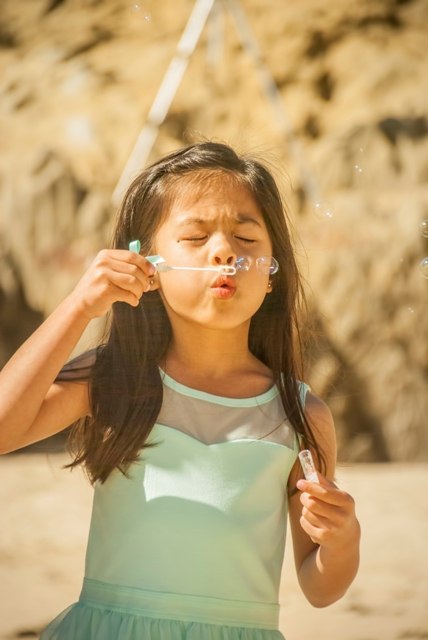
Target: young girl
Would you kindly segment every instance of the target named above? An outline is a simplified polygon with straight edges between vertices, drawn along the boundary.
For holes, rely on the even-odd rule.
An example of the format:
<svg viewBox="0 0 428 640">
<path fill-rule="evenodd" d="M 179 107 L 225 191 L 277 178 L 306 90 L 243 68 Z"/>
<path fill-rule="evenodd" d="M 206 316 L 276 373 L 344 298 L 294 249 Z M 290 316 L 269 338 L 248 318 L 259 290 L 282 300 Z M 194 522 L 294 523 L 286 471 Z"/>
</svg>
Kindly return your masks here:
<svg viewBox="0 0 428 640">
<path fill-rule="evenodd" d="M 358 568 L 359 529 L 352 498 L 333 483 L 336 451 L 333 422 L 328 408 L 299 380 L 298 311 L 302 293 L 283 206 L 273 177 L 261 163 L 237 155 L 229 146 L 204 142 L 170 154 L 141 173 L 129 188 L 118 216 L 113 249 L 101 251 L 74 290 L 18 351 L 0 374 L 0 447 L 5 453 L 47 437 L 74 423 L 70 441 L 74 465 L 83 464 L 95 488 L 84 581 L 79 601 L 61 614 L 41 633 L 42 640 L 273 640 L 283 638 L 278 629 L 278 596 L 288 511 L 291 526 L 296 567 L 301 588 L 312 605 L 323 608 L 343 596 Z M 112 310 L 108 339 L 95 350 L 65 364 L 89 321 Z M 317 462 L 319 482 L 303 480 L 297 454 L 302 447 L 311 449 Z M 155 268 L 153 254 L 161 256 L 172 269 Z M 141 242 L 141 253 L 129 250 L 131 241 Z"/>
</svg>

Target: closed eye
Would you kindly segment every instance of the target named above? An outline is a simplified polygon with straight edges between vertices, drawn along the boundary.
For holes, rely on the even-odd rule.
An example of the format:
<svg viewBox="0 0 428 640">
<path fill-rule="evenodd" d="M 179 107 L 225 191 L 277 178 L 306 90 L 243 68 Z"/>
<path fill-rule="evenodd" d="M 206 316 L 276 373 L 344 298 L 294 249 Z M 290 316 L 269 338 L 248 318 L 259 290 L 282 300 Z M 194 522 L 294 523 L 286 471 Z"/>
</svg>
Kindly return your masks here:
<svg viewBox="0 0 428 640">
<path fill-rule="evenodd" d="M 205 242 L 208 238 L 207 234 L 206 236 L 201 236 L 187 237 L 182 239 L 182 241 L 194 243 Z M 235 236 L 236 239 L 241 242 L 249 244 L 252 244 L 256 242 L 256 240 L 240 236 Z"/>
<path fill-rule="evenodd" d="M 256 240 L 243 237 L 239 236 L 235 236 L 237 240 L 238 240 L 245 243 L 252 244 L 256 242 Z"/>
<path fill-rule="evenodd" d="M 192 242 L 196 243 L 198 242 L 202 242 L 206 240 L 208 236 L 205 236 L 201 237 L 193 237 L 183 238 L 182 241 Z"/>
</svg>

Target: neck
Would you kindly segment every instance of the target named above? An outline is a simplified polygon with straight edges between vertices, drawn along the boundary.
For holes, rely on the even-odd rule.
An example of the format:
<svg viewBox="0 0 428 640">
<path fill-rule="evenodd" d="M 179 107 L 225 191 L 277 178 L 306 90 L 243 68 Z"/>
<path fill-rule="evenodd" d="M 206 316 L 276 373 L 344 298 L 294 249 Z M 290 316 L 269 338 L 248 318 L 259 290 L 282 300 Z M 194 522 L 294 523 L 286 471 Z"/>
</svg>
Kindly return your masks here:
<svg viewBox="0 0 428 640">
<path fill-rule="evenodd" d="M 230 330 L 222 330 L 208 329 L 204 327 L 198 328 L 193 325 L 190 331 L 175 331 L 166 359 L 166 367 L 172 372 L 190 371 L 197 372 L 199 377 L 208 376 L 212 378 L 222 377 L 248 366 L 255 360 L 248 347 L 248 327 L 240 327 Z"/>
<path fill-rule="evenodd" d="M 189 326 L 179 321 L 174 323 L 173 337 L 163 365 L 165 372 L 177 381 L 190 387 L 218 395 L 230 397 L 250 397 L 261 394 L 271 387 L 272 375 L 269 369 L 250 352 L 248 345 L 249 323 L 229 330 L 215 330 L 193 324 Z"/>
</svg>

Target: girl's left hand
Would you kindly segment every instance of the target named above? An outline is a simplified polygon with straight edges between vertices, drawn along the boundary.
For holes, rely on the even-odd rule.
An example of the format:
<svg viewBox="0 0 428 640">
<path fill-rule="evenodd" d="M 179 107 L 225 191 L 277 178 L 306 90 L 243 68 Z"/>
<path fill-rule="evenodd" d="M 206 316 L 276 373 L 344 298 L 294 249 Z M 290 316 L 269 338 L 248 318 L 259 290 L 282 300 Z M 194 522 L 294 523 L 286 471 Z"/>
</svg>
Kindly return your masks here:
<svg viewBox="0 0 428 640">
<path fill-rule="evenodd" d="M 303 507 L 300 522 L 301 526 L 314 543 L 332 550 L 337 550 L 349 544 L 350 537 L 358 535 L 359 527 L 355 512 L 355 504 L 352 496 L 341 490 L 317 471 L 320 483 L 312 482 L 302 479 L 297 482 L 297 488 L 302 491 L 300 498 Z"/>
</svg>

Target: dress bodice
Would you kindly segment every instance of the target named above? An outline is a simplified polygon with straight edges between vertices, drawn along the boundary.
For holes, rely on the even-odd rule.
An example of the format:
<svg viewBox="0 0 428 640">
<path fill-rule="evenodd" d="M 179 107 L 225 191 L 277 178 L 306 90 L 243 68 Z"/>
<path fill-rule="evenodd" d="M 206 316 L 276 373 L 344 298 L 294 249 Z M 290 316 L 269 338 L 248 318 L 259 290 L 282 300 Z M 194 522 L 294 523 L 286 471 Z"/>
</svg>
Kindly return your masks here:
<svg viewBox="0 0 428 640">
<path fill-rule="evenodd" d="M 297 455 L 296 437 L 286 419 L 276 386 L 256 397 L 239 399 L 216 396 L 185 387 L 164 374 L 164 399 L 161 411 L 148 440 L 156 446 L 143 450 L 139 461 L 130 468 L 128 477 L 115 470 L 104 484 L 96 486 L 86 564 L 86 578 L 160 592 L 195 594 L 216 598 L 250 601 L 256 603 L 277 603 L 286 532 L 287 512 L 287 479 Z M 307 391 L 302 384 L 302 395 Z"/>
</svg>

